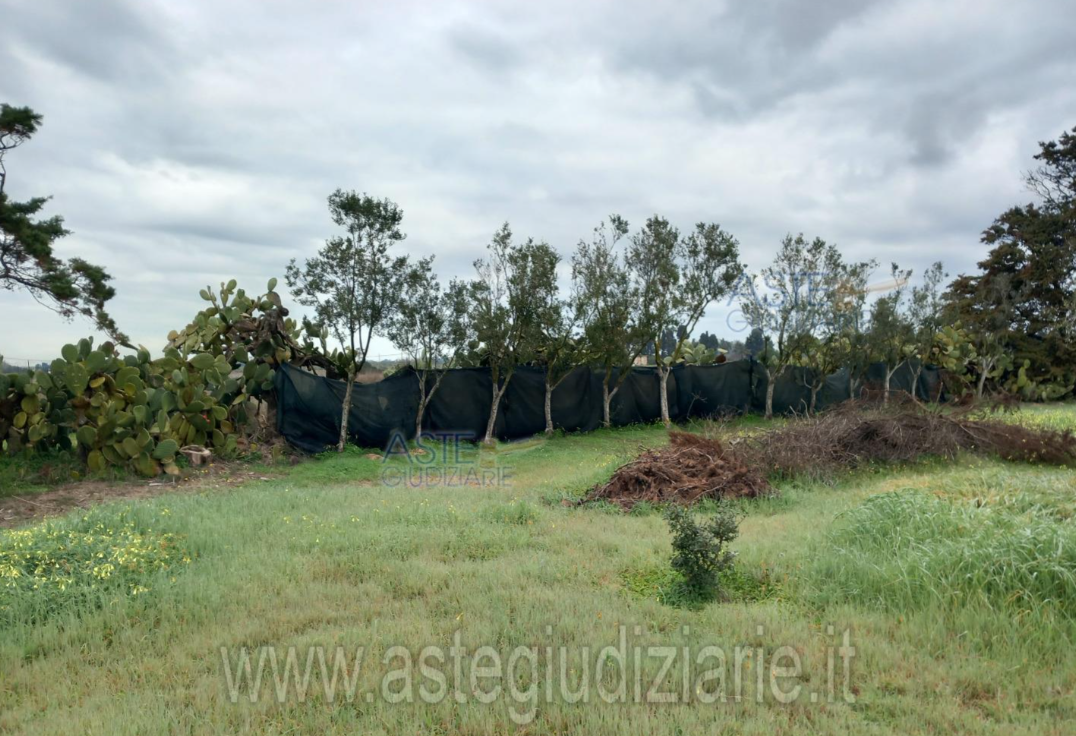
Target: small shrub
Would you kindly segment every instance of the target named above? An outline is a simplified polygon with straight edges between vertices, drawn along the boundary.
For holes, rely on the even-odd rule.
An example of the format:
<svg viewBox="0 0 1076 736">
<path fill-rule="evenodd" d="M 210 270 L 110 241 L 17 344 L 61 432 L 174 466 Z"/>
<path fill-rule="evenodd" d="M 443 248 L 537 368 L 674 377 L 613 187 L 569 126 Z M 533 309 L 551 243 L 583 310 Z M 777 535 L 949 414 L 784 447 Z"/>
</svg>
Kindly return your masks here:
<svg viewBox="0 0 1076 736">
<path fill-rule="evenodd" d="M 672 568 L 682 576 L 686 593 L 691 597 L 702 600 L 713 599 L 719 593 L 718 575 L 731 568 L 736 554 L 727 547 L 738 535 L 738 519 L 734 509 L 722 505 L 709 521 L 703 524 L 697 523 L 690 512 L 681 506 L 673 504 L 666 510 L 665 516 L 673 536 L 672 544 L 674 552 L 671 562 Z"/>
</svg>

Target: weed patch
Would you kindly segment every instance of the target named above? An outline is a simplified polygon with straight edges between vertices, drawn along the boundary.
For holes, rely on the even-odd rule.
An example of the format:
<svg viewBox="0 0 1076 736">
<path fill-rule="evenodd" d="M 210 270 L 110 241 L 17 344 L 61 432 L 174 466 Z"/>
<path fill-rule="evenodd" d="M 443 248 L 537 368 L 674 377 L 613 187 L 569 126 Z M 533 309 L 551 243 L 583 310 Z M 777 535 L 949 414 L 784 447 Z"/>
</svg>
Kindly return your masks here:
<svg viewBox="0 0 1076 736">
<path fill-rule="evenodd" d="M 180 536 L 170 533 L 156 532 L 137 523 L 127 512 L 96 509 L 68 522 L 50 522 L 0 534 L 0 622 L 34 624 L 45 620 L 56 613 L 98 608 L 113 595 L 139 595 L 150 590 L 161 573 L 190 562 L 191 557 Z"/>
<path fill-rule="evenodd" d="M 709 601 L 692 594 L 682 575 L 667 565 L 654 564 L 628 568 L 621 571 L 619 578 L 624 590 L 637 597 L 656 601 L 667 606 L 682 608 L 697 608 Z M 783 592 L 781 586 L 764 573 L 748 570 L 742 565 L 736 564 L 718 574 L 718 584 L 721 592 L 718 600 L 723 603 L 753 603 L 780 598 Z"/>
</svg>

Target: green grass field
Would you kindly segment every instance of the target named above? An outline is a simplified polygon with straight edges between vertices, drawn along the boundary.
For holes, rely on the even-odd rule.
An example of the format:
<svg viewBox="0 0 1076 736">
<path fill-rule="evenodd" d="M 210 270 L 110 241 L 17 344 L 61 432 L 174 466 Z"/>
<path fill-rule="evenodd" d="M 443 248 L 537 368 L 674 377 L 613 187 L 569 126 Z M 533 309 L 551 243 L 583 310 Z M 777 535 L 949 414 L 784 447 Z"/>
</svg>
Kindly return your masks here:
<svg viewBox="0 0 1076 736">
<path fill-rule="evenodd" d="M 657 511 L 564 506 L 639 451 L 666 440 L 662 427 L 646 426 L 527 441 L 484 455 L 478 469 L 501 468 L 495 486 L 388 486 L 408 469 L 402 458 L 385 465 L 357 450 L 308 462 L 236 488 L 110 504 L 54 522 L 0 534 L 0 731 L 34 734 L 189 733 L 429 733 L 1068 734 L 1076 717 L 1076 471 L 972 459 L 858 473 L 831 485 L 782 482 L 780 498 L 744 502 L 736 571 L 726 579 L 727 600 L 690 608 L 669 604 L 669 530 Z M 280 699 L 267 672 L 252 703 L 249 688 L 233 690 L 243 647 L 253 660 L 273 650 L 282 673 L 290 646 L 301 669 L 310 652 L 365 649 L 352 703 L 338 692 L 330 703 L 317 665 L 305 698 L 292 689 Z M 470 674 L 481 646 L 491 647 L 506 663 L 516 647 L 535 648 L 535 662 L 477 680 L 480 694 L 502 688 L 488 705 L 472 692 Z M 615 672 L 594 673 L 594 653 L 617 642 L 623 626 L 629 646 L 625 703 L 601 699 L 621 683 Z M 452 660 L 429 659 L 447 683 L 445 698 L 425 697 L 442 682 L 420 669 L 423 648 L 451 646 L 455 633 L 466 650 L 458 699 Z M 1012 419 L 1057 428 L 1076 426 L 1076 405 L 1028 409 Z M 699 656 L 712 645 L 728 657 L 724 680 L 699 677 Z M 656 702 L 645 697 L 669 655 L 651 656 L 645 646 L 674 647 L 678 655 L 655 691 L 678 702 Z M 589 677 L 589 692 L 573 704 L 560 688 L 573 689 Z M 791 651 L 802 660 L 799 674 L 788 674 L 789 660 Z M 410 691 L 413 702 L 389 702 Z"/>
</svg>

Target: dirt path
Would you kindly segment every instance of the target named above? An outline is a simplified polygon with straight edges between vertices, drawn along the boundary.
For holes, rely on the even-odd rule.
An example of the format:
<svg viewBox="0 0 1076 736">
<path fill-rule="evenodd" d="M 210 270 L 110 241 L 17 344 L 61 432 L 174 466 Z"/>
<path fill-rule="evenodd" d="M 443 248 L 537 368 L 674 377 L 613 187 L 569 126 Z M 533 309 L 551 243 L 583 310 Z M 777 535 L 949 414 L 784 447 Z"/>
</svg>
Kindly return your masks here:
<svg viewBox="0 0 1076 736">
<path fill-rule="evenodd" d="M 11 528 L 49 517 L 63 514 L 77 508 L 86 508 L 99 503 L 115 500 L 148 498 L 168 493 L 183 493 L 230 488 L 251 481 L 268 480 L 273 476 L 250 470 L 248 466 L 237 463 L 216 462 L 205 468 L 193 469 L 181 478 L 161 478 L 150 481 L 142 480 L 118 481 L 81 481 L 64 485 L 44 492 L 11 496 L 0 498 L 0 528 Z"/>
</svg>

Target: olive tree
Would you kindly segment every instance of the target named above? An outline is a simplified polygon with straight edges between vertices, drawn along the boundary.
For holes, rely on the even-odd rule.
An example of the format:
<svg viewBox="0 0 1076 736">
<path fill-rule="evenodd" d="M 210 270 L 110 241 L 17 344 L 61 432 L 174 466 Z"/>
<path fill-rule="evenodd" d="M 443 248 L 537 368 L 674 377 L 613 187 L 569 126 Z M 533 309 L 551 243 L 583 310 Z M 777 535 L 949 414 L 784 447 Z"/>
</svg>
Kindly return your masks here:
<svg viewBox="0 0 1076 736">
<path fill-rule="evenodd" d="M 555 278 L 546 290 L 537 294 L 538 342 L 535 353 L 535 363 L 544 368 L 544 402 L 545 432 L 548 436 L 554 432 L 552 413 L 552 394 L 572 371 L 586 359 L 585 346 L 578 331 L 579 315 L 575 308 L 576 300 L 571 296 L 562 299 Z M 553 253 L 559 266 L 560 254 Z"/>
<path fill-rule="evenodd" d="M 945 304 L 943 290 L 944 283 L 948 276 L 940 261 L 934 263 L 924 272 L 922 284 L 912 288 L 908 309 L 912 339 L 912 353 L 916 360 L 912 363 L 913 379 L 913 396 L 925 363 L 934 352 L 939 333 L 944 325 Z"/>
<path fill-rule="evenodd" d="M 819 287 L 820 282 L 840 261 L 840 255 L 836 248 L 820 238 L 808 241 L 801 235 L 785 237 L 772 263 L 760 272 L 766 291 L 761 294 L 754 287 L 754 278 L 750 282 L 751 288 L 741 297 L 741 308 L 749 325 L 762 331 L 765 338 L 765 347 L 756 357 L 767 376 L 765 418 L 772 418 L 774 388 L 777 381 L 802 351 L 804 343 L 811 341 L 825 316 L 825 300 L 821 295 L 825 289 Z"/>
<path fill-rule="evenodd" d="M 698 223 L 693 231 L 684 237 L 662 217 L 653 216 L 631 241 L 627 256 L 637 279 L 640 315 L 639 326 L 647 330 L 652 341 L 660 385 L 662 422 L 668 427 L 671 422 L 667 393 L 668 379 L 673 367 L 683 358 L 685 349 L 690 343 L 690 336 L 710 304 L 727 293 L 742 272 L 737 241 L 716 224 Z M 663 346 L 663 336 L 674 331 L 677 336 L 670 346 Z"/>
<path fill-rule="evenodd" d="M 892 285 L 890 290 L 872 304 L 868 341 L 870 358 L 883 364 L 883 404 L 889 404 L 891 378 L 908 360 L 914 352 L 914 328 L 908 313 L 908 283 L 912 274 L 912 270 L 901 270 L 895 262 L 891 266 Z"/>
<path fill-rule="evenodd" d="M 415 437 L 420 439 L 423 429 L 423 420 L 427 406 L 441 384 L 447 370 L 456 366 L 467 348 L 471 330 L 469 288 L 465 282 L 453 280 L 444 292 L 433 271 L 431 258 L 419 260 L 408 276 L 399 306 L 387 323 L 386 334 L 393 344 L 407 356 L 415 372 L 419 390 L 419 400 L 415 422 Z"/>
<path fill-rule="evenodd" d="M 491 372 L 492 401 L 484 442 L 490 445 L 495 440 L 494 430 L 500 402 L 517 368 L 533 360 L 541 341 L 541 312 L 551 293 L 555 293 L 557 254 L 548 244 L 530 239 L 520 244 L 513 243 L 513 233 L 506 222 L 495 234 L 488 248 L 488 257 L 474 261 L 478 277 L 471 285 L 474 336 Z"/>
<path fill-rule="evenodd" d="M 329 330 L 340 344 L 345 357 L 346 386 L 341 415 L 338 451 L 342 452 L 346 444 L 349 413 L 355 378 L 365 365 L 372 336 L 383 333 L 399 307 L 401 295 L 413 269 L 406 256 L 393 256 L 390 249 L 406 237 L 400 229 L 403 211 L 392 201 L 338 189 L 327 200 L 332 221 L 344 230 L 344 234 L 328 239 L 317 255 L 306 260 L 301 268 L 293 258 L 286 270 L 286 281 L 298 303 L 314 310 L 314 323 Z"/>
<path fill-rule="evenodd" d="M 580 321 L 581 334 L 589 360 L 602 369 L 603 407 L 603 426 L 611 426 L 611 401 L 629 375 L 631 367 L 649 343 L 652 334 L 639 320 L 639 290 L 631 270 L 617 251 L 617 244 L 628 232 L 628 222 L 618 215 L 611 215 L 607 221 L 596 226 L 592 239 L 580 241 L 572 260 L 573 298 Z"/>
<path fill-rule="evenodd" d="M 818 396 L 827 379 L 843 367 L 849 370 L 849 395 L 854 397 L 856 369 L 865 365 L 865 361 L 858 361 L 855 353 L 862 349 L 861 325 L 866 295 L 866 282 L 875 265 L 873 261 L 854 263 L 846 263 L 835 249 L 828 254 L 824 272 L 816 274 L 812 284 L 812 299 L 816 300 L 820 314 L 813 333 L 802 337 L 793 347 L 792 362 L 804 368 L 801 380 L 811 394 L 806 409 L 808 414 L 816 413 Z"/>
</svg>

